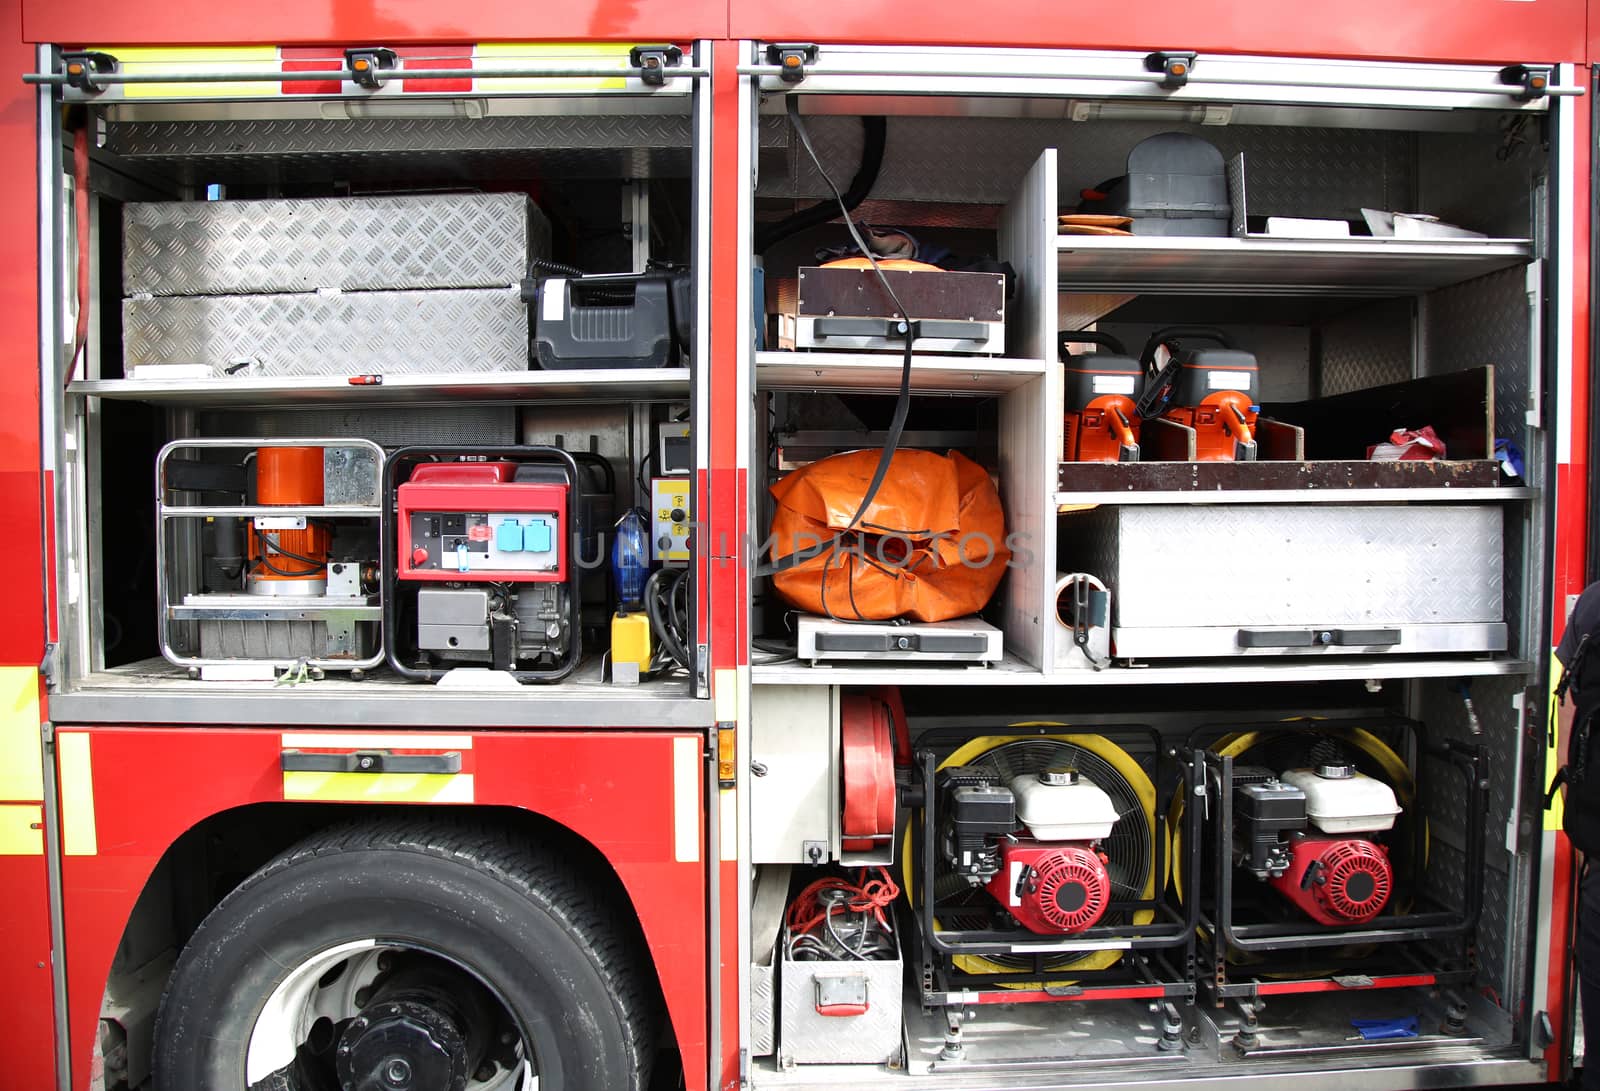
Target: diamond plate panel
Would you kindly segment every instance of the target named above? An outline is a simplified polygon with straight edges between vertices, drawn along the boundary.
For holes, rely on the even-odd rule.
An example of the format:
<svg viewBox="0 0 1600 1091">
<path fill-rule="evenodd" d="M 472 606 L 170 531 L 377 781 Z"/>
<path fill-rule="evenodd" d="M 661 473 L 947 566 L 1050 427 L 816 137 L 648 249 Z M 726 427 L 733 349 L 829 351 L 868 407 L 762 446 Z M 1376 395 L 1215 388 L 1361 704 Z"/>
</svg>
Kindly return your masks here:
<svg viewBox="0 0 1600 1091">
<path fill-rule="evenodd" d="M 1002 204 L 1010 199 L 1023 176 L 1046 147 L 1060 148 L 1060 190 L 1064 207 L 1075 205 L 1079 190 L 1126 173 L 1127 154 L 1138 141 L 1163 132 L 1188 131 L 1214 144 L 1226 159 L 1243 151 L 1249 166 L 1249 208 L 1257 215 L 1357 216 L 1361 206 L 1392 208 L 1410 205 L 1414 181 L 1414 158 L 1409 135 L 1384 131 L 1274 127 L 1209 127 L 1156 122 L 1071 122 L 1058 119 L 950 118 L 895 117 L 889 120 L 885 159 L 872 195 L 877 200 L 918 200 Z M 806 121 L 811 138 L 831 179 L 843 189 L 860 161 L 862 130 L 857 118 L 819 116 Z M 807 154 L 792 142 L 787 174 L 766 173 L 757 188 L 760 195 L 821 198 L 829 191 Z"/>
<path fill-rule="evenodd" d="M 1520 437 L 1524 434 L 1529 403 L 1530 332 L 1525 269 L 1515 267 L 1430 293 L 1424 300 L 1424 355 L 1421 372 L 1428 376 L 1491 364 L 1495 367 L 1496 436 Z"/>
<path fill-rule="evenodd" d="M 443 405 L 424 408 L 305 408 L 207 412 L 200 415 L 199 434 L 214 436 L 319 437 L 336 436 L 366 439 L 388 449 L 414 444 L 446 445 L 511 445 L 517 443 L 517 408 L 509 405 Z"/>
<path fill-rule="evenodd" d="M 1430 133 L 1417 135 L 1418 199 L 1415 206 L 1452 223 L 1499 238 L 1537 238 L 1535 200 L 1537 176 L 1549 168 L 1536 130 L 1538 122 L 1523 115 L 1504 119 L 1509 128 L 1496 133 Z M 1505 159 L 1497 157 L 1503 147 L 1509 150 Z"/>
<path fill-rule="evenodd" d="M 111 123 L 107 128 L 107 146 L 122 157 L 167 159 L 196 156 L 267 157 L 319 154 L 422 153 L 490 151 L 506 148 L 565 150 L 607 150 L 619 148 L 690 148 L 693 122 L 686 114 L 641 114 L 589 115 L 564 113 L 551 115 L 468 118 L 389 118 L 353 120 L 215 120 Z"/>
<path fill-rule="evenodd" d="M 750 967 L 751 1041 L 751 1054 L 758 1057 L 770 1056 L 776 1049 L 776 999 L 774 985 L 774 970 L 772 966 L 752 963 Z"/>
<path fill-rule="evenodd" d="M 526 275 L 529 258 L 549 256 L 550 226 L 542 213 L 521 194 L 460 194 L 367 197 L 134 203 L 124 206 L 123 290 L 127 294 L 204 295 L 339 290 L 473 288 L 508 287 Z"/>
<path fill-rule="evenodd" d="M 1405 298 L 1377 302 L 1348 312 L 1322 327 L 1320 385 L 1319 396 L 1327 396 L 1408 380 L 1412 373 L 1412 302 Z"/>
<path fill-rule="evenodd" d="M 516 289 L 459 290 L 239 296 L 174 296 L 124 300 L 124 368 L 152 364 L 184 363 L 209 365 L 220 374 L 241 361 L 252 362 L 243 373 L 257 376 L 440 373 L 526 370 L 528 366 L 528 331 L 526 307 Z"/>
<path fill-rule="evenodd" d="M 834 962 L 781 961 L 779 1028 L 779 1052 L 782 1063 L 859 1063 L 884 1064 L 897 1061 L 901 1056 L 902 960 Z M 865 977 L 868 1009 L 863 1015 L 845 1017 L 820 1015 L 816 1009 L 816 977 Z"/>
<path fill-rule="evenodd" d="M 1289 505 L 1143 505 L 1104 509 L 1062 522 L 1064 569 L 1096 573 L 1112 587 L 1116 623 L 1122 627 L 1314 626 L 1496 622 L 1502 619 L 1501 509 L 1497 506 Z M 1177 593 L 1168 577 L 1176 563 L 1187 578 Z M 1080 552 L 1070 534 L 1087 534 L 1087 549 Z"/>
</svg>

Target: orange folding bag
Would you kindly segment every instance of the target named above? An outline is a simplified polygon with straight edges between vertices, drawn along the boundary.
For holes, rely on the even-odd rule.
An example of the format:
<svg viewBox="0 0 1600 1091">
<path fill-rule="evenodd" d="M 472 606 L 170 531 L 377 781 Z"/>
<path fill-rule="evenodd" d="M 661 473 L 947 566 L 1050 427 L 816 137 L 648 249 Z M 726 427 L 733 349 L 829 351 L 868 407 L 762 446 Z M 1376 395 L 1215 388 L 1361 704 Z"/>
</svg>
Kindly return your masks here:
<svg viewBox="0 0 1600 1091">
<path fill-rule="evenodd" d="M 880 451 L 861 450 L 828 457 L 785 476 L 770 489 L 778 505 L 771 529 L 771 558 L 779 568 L 773 578 L 777 594 L 799 610 L 846 620 L 885 620 L 904 617 L 929 623 L 978 613 L 993 595 L 1010 558 L 1000 497 L 986 470 L 957 452 L 895 451 L 883 482 L 868 509 L 851 525 L 880 460 Z M 784 559 L 798 553 L 803 559 L 783 565 Z"/>
</svg>

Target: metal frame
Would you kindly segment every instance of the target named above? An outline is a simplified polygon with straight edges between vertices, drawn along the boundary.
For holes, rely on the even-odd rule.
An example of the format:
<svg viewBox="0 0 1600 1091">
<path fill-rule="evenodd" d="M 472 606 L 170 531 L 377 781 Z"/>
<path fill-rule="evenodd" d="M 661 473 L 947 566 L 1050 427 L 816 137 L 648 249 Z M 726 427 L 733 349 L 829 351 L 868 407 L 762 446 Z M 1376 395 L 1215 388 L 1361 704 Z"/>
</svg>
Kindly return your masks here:
<svg viewBox="0 0 1600 1091">
<path fill-rule="evenodd" d="M 1012 932 L 935 930 L 939 907 L 932 895 L 937 875 L 935 846 L 939 844 L 936 775 L 940 754 L 967 740 L 971 733 L 936 728 L 919 736 L 917 757 L 922 793 L 920 836 L 912 845 L 923 896 L 917 912 L 924 967 L 923 999 L 926 1005 L 960 1007 L 972 1004 L 1085 1000 L 1170 999 L 1194 999 L 1195 938 L 1199 915 L 1198 899 L 1180 911 L 1168 901 L 1162 877 L 1168 870 L 1170 804 L 1178 792 L 1188 799 L 1185 846 L 1191 875 L 1200 869 L 1204 779 L 1203 757 L 1195 751 L 1182 756 L 1164 746 L 1158 732 L 1140 725 L 1120 724 L 1097 731 L 1109 739 L 1136 737 L 1151 744 L 1156 766 L 1156 809 L 1152 841 L 1153 897 L 1110 902 L 1106 914 L 1149 912 L 1154 919 L 1145 924 L 1094 925 L 1069 937 L 1050 937 Z M 1035 969 L 1011 974 L 973 974 L 948 964 L 947 956 L 964 954 L 1034 955 Z M 1042 956 L 1108 950 L 1124 950 L 1128 955 L 1114 966 L 1099 970 L 1045 968 Z M 1060 976 L 1089 980 L 1088 984 L 1015 991 L 1004 988 L 1005 982 L 1021 978 Z M 1023 739 L 1049 735 L 1061 728 L 1005 728 L 986 733 Z M 1073 725 L 1073 732 L 1096 731 L 1094 725 Z"/>
<path fill-rule="evenodd" d="M 158 642 L 163 656 L 171 663 L 203 671 L 208 667 L 257 663 L 285 669 L 297 666 L 300 660 L 220 658 L 181 654 L 172 644 L 170 622 L 183 620 L 198 621 L 199 616 L 182 617 L 174 611 L 193 610 L 182 603 L 169 602 L 173 574 L 169 569 L 167 548 L 168 528 L 187 520 L 220 517 L 249 517 L 293 513 L 309 517 L 370 519 L 378 522 L 380 539 L 385 530 L 381 492 L 386 460 L 382 448 L 368 440 L 353 438 L 288 439 L 249 437 L 245 438 L 194 438 L 174 440 L 163 446 L 157 456 L 155 472 L 156 594 L 159 613 Z M 188 450 L 228 450 L 291 446 L 362 448 L 373 453 L 379 503 L 373 506 L 324 505 L 283 508 L 258 505 L 177 505 L 166 502 L 165 466 L 176 452 Z M 264 614 L 282 614 L 285 607 L 307 616 L 287 620 L 331 620 L 335 614 L 366 625 L 381 620 L 384 598 L 375 606 L 330 607 L 322 598 L 314 602 L 263 599 L 260 609 L 237 609 L 218 619 L 262 620 Z M 374 653 L 362 659 L 314 658 L 304 660 L 306 667 L 328 671 L 364 671 L 384 662 L 386 627 L 381 626 Z"/>
</svg>

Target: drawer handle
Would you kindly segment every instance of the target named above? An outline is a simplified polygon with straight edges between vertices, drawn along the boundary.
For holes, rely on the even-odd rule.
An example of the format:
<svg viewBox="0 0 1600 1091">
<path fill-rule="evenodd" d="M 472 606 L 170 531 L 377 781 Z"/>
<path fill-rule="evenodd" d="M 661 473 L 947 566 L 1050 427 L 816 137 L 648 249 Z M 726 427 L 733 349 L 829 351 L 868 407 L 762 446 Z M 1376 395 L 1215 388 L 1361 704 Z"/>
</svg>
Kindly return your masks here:
<svg viewBox="0 0 1600 1091">
<path fill-rule="evenodd" d="M 386 750 L 356 750 L 336 753 L 308 752 L 296 749 L 286 749 L 281 752 L 281 767 L 283 772 L 337 772 L 367 774 L 394 773 L 429 774 L 452 774 L 461 772 L 462 758 L 459 750 L 435 754 L 396 754 Z"/>
<path fill-rule="evenodd" d="M 1239 648 L 1291 648 L 1329 646 L 1397 646 L 1402 642 L 1400 629 L 1339 629 L 1269 630 L 1239 629 L 1236 637 Z"/>
</svg>

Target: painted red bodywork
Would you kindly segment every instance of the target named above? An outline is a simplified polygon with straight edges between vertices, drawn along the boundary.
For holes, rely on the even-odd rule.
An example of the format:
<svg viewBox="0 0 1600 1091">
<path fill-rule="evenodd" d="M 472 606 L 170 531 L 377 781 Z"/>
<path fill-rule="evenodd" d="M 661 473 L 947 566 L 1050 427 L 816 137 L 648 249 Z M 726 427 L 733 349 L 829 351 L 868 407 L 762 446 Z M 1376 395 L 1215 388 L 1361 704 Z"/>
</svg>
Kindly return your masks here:
<svg viewBox="0 0 1600 1091">
<path fill-rule="evenodd" d="M 1030 47 L 1151 50 L 1161 48 L 1231 53 L 1343 58 L 1384 58 L 1472 63 L 1575 61 L 1584 55 L 1587 34 L 1584 0 L 1471 0 L 1397 4 L 1376 0 L 1357 0 L 1321 6 L 1265 2 L 1205 3 L 1165 0 L 1109 6 L 1066 4 L 1051 0 L 1022 0 L 996 5 L 937 0 L 912 6 L 898 0 L 732 0 L 729 35 L 787 42 L 854 42 L 960 46 L 976 43 Z"/>
<path fill-rule="evenodd" d="M 704 867 L 702 861 L 675 861 L 673 739 L 682 735 L 617 730 L 570 732 L 474 732 L 475 804 L 528 809 L 567 827 L 602 850 L 627 889 L 649 943 L 682 1055 L 689 1089 L 705 1088 L 707 1000 Z M 98 848 L 94 856 L 67 856 L 62 867 L 69 948 L 68 973 L 75 1087 L 86 1086 L 103 989 L 126 920 L 158 860 L 178 836 L 209 816 L 245 805 L 283 800 L 282 734 L 273 730 L 148 727 L 94 727 L 90 732 Z M 37 1091 L 48 1082 L 14 1085 Z"/>
<path fill-rule="evenodd" d="M 19 0 L 5 5 L 0 32 L 0 73 L 33 69 L 32 42 L 182 45 L 269 44 L 287 45 L 286 67 L 317 72 L 346 45 L 428 45 L 427 55 L 446 55 L 437 44 L 506 41 L 680 41 L 750 37 L 772 40 L 1135 49 L 1169 48 L 1314 57 L 1369 57 L 1457 62 L 1578 61 L 1600 54 L 1600 0 L 1513 0 L 1437 0 L 1401 5 L 1369 0 L 1317 7 L 1254 0 L 1206 5 L 1165 0 L 1103 9 L 1041 0 L 986 6 L 942 0 L 911 6 L 900 0 L 577 0 L 532 4 L 503 0 L 453 6 L 429 0 L 284 0 L 268 5 L 181 0 L 155 5 L 103 0 Z M 571 826 L 610 858 L 640 910 L 670 1005 L 691 1088 L 703 1087 L 709 1066 L 726 1086 L 738 1080 L 737 862 L 719 859 L 721 929 L 716 952 L 707 952 L 703 929 L 683 924 L 706 919 L 705 863 L 675 864 L 670 833 L 670 735 L 619 730 L 476 734 L 477 801 L 531 809 Z M 155 862 L 178 835 L 211 813 L 282 796 L 278 733 L 263 730 L 93 727 L 99 855 L 65 860 L 68 968 L 77 1087 L 82 1087 L 106 973 L 131 907 Z M 49 502 L 38 433 L 36 94 L 10 76 L 0 87 L 0 242 L 0 398 L 12 410 L 0 416 L 0 522 L 16 574 L 0 601 L 0 664 L 34 665 L 42 658 L 47 631 L 46 584 L 55 549 L 36 567 Z M 712 458 L 695 479 L 702 586 L 696 614 L 715 671 L 748 666 L 746 477 L 737 452 L 738 388 L 738 138 L 737 41 L 716 41 L 713 49 L 710 385 L 707 433 Z M 0 1024 L 7 1027 L 0 1091 L 35 1091 L 52 1085 L 48 933 L 42 858 L 1 858 Z M 1554 616 L 1583 584 L 1588 521 L 1588 99 L 1578 101 L 1574 254 L 1586 258 L 1574 271 L 1574 404 L 1557 408 L 1573 431 L 1573 460 L 1559 467 Z M 1553 936 L 1565 935 L 1571 875 L 1559 853 Z M 1566 947 L 1551 943 L 1552 999 L 1562 995 L 1568 972 Z M 707 1057 L 708 1018 L 718 1021 L 721 1057 Z M 718 975 L 721 1006 L 708 1010 L 707 972 Z M 305 83 L 285 86 L 300 94 L 336 88 Z"/>
</svg>

